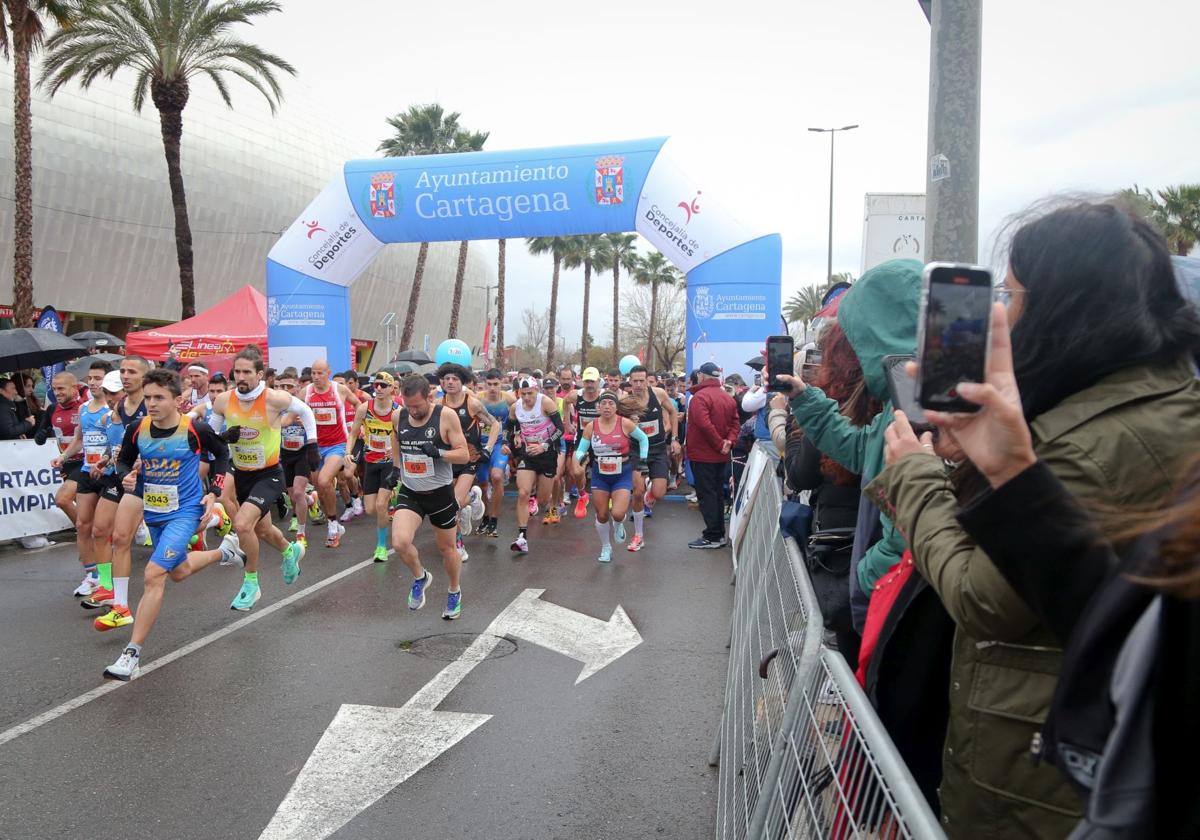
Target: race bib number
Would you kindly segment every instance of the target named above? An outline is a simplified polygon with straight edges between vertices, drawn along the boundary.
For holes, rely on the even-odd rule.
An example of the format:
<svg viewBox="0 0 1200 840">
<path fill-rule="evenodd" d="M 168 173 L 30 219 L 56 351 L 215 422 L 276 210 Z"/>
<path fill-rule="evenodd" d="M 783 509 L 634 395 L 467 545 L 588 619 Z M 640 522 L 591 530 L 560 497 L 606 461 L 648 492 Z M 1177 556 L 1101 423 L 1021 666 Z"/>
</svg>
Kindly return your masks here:
<svg viewBox="0 0 1200 840">
<path fill-rule="evenodd" d="M 417 477 L 429 476 L 433 471 L 432 458 L 422 455 L 413 455 L 405 454 L 403 458 L 403 470 L 406 475 Z"/>
<path fill-rule="evenodd" d="M 107 435 L 103 432 L 89 431 L 84 433 L 84 457 L 85 463 L 89 468 L 98 464 L 103 460 L 107 450 Z"/>
<path fill-rule="evenodd" d="M 659 421 L 657 420 L 639 423 L 639 429 L 648 437 L 652 437 L 658 434 L 659 430 Z"/>
<path fill-rule="evenodd" d="M 317 425 L 336 425 L 338 420 L 338 413 L 336 407 L 314 407 L 313 411 Z"/>
<path fill-rule="evenodd" d="M 622 469 L 622 460 L 620 456 L 605 456 L 598 459 L 599 472 L 603 475 L 613 475 L 621 473 Z"/>
<path fill-rule="evenodd" d="M 391 447 L 391 436 L 387 434 L 370 433 L 367 439 L 367 446 L 372 452 L 381 453 L 390 451 Z"/>
<path fill-rule="evenodd" d="M 298 428 L 294 427 L 287 427 L 283 430 L 282 439 L 282 447 L 287 450 L 292 451 L 297 451 L 301 449 L 305 440 L 305 434 L 302 427 Z"/>
<path fill-rule="evenodd" d="M 179 509 L 179 491 L 176 485 L 147 484 L 144 489 L 143 500 L 145 509 L 157 513 L 170 513 Z"/>
<path fill-rule="evenodd" d="M 233 447 L 234 467 L 245 470 L 255 470 L 264 468 L 266 464 L 265 448 L 261 446 L 254 446 L 236 445 Z"/>
</svg>

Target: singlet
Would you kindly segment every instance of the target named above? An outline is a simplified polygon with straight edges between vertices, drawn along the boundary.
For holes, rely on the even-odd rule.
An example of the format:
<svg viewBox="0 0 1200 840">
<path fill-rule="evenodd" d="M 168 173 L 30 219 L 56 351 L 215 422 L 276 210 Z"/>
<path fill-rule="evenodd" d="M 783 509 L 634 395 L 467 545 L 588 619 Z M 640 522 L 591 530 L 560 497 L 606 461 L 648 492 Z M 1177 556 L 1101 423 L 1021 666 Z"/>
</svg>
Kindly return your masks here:
<svg viewBox="0 0 1200 840">
<path fill-rule="evenodd" d="M 317 445 L 322 448 L 346 443 L 348 438 L 345 422 L 345 405 L 335 383 L 323 394 L 317 392 L 313 386 L 309 385 L 306 390 L 304 400 L 312 409 L 315 416 L 317 428 Z"/>
<path fill-rule="evenodd" d="M 170 520 L 176 512 L 182 510 L 199 517 L 204 491 L 199 474 L 200 450 L 192 448 L 188 435 L 192 432 L 191 418 L 185 414 L 171 436 L 156 438 L 151 435 L 151 418 L 142 418 L 136 439 L 142 462 L 144 517 L 148 524 L 155 524 Z"/>
<path fill-rule="evenodd" d="M 468 446 L 475 450 L 479 449 L 481 438 L 481 431 L 478 421 L 469 412 L 469 397 L 464 391 L 462 404 L 456 407 L 450 405 L 443 400 L 442 404 L 456 412 Z"/>
<path fill-rule="evenodd" d="M 417 448 L 422 441 L 431 441 L 442 450 L 448 448 L 448 444 L 441 438 L 440 428 L 442 405 L 434 405 L 430 416 L 423 425 L 415 426 L 411 424 L 407 410 L 401 409 L 397 422 L 397 432 L 402 461 L 402 482 L 405 488 L 415 492 L 428 492 L 453 483 L 452 465 L 443 459 L 432 459 Z"/>
<path fill-rule="evenodd" d="M 623 431 L 622 417 L 618 416 L 614 418 L 614 427 L 609 433 L 602 433 L 597 422 L 593 424 L 591 446 L 594 458 L 593 468 L 598 475 L 616 475 L 622 472 L 629 460 L 630 448 L 630 439 Z"/>
<path fill-rule="evenodd" d="M 256 471 L 278 466 L 280 456 L 281 436 L 280 428 L 272 425 L 267 416 L 267 396 L 270 389 L 264 389 L 249 407 L 239 399 L 236 393 L 231 395 L 226 405 L 225 412 L 226 427 L 240 426 L 240 439 L 229 447 L 233 468 L 239 471 Z"/>
<path fill-rule="evenodd" d="M 73 439 L 79 424 L 80 411 L 85 403 L 80 403 L 65 407 L 61 405 L 56 405 L 51 415 L 51 425 L 60 453 L 65 451 Z M 69 463 L 80 463 L 83 459 L 83 453 L 78 453 L 70 458 Z"/>
<path fill-rule="evenodd" d="M 308 442 L 303 422 L 297 416 L 292 422 L 280 427 L 281 445 L 281 460 L 289 463 L 299 456 L 300 452 Z"/>
<path fill-rule="evenodd" d="M 82 451 L 85 468 L 90 469 L 103 461 L 109 450 L 109 441 L 106 429 L 106 420 L 111 411 L 105 403 L 98 411 L 89 411 L 90 402 L 82 405 L 79 410 L 79 425 L 83 447 Z"/>
<path fill-rule="evenodd" d="M 525 409 L 523 402 L 519 400 L 513 404 L 516 410 L 516 418 L 520 426 L 520 433 L 527 447 L 530 443 L 537 443 L 546 446 L 554 430 L 554 426 L 543 410 L 541 394 L 536 398 L 534 409 Z"/>
<path fill-rule="evenodd" d="M 582 433 L 588 424 L 592 424 L 599 416 L 598 401 L 599 403 L 599 393 L 595 400 L 588 400 L 584 398 L 581 391 L 578 396 L 576 402 L 576 409 L 578 420 L 578 425 Z"/>
<path fill-rule="evenodd" d="M 649 445 L 651 452 L 665 444 L 665 434 L 663 430 L 663 411 L 653 388 L 649 388 L 647 406 L 638 422 L 638 426 L 649 439 Z"/>
<path fill-rule="evenodd" d="M 377 463 L 390 461 L 392 457 L 392 441 L 395 431 L 393 424 L 395 409 L 391 407 L 385 415 L 381 415 L 376 412 L 373 399 L 368 405 L 361 429 L 365 442 L 365 459 L 367 463 Z"/>
<path fill-rule="evenodd" d="M 140 401 L 132 415 L 125 412 L 125 400 L 121 399 L 117 404 L 116 409 L 108 416 L 108 423 L 106 431 L 111 452 L 111 463 L 105 472 L 112 475 L 115 471 L 115 463 L 119 455 L 126 427 L 140 423 L 146 416 L 146 409 L 144 399 Z"/>
<path fill-rule="evenodd" d="M 509 407 L 510 405 L 502 395 L 500 401 L 495 403 L 489 402 L 481 398 L 481 401 L 489 413 L 498 421 L 503 425 L 509 418 Z"/>
</svg>

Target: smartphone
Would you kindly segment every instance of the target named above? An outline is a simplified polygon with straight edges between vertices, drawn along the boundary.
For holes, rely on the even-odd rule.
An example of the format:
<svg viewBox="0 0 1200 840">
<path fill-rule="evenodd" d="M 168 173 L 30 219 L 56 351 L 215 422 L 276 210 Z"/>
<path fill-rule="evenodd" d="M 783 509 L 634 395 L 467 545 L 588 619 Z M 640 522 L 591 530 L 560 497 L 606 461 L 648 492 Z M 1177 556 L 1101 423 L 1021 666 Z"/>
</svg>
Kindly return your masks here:
<svg viewBox="0 0 1200 840">
<path fill-rule="evenodd" d="M 930 263 L 924 269 L 922 298 L 918 327 L 918 359 L 917 402 L 924 408 L 947 412 L 970 413 L 978 411 L 979 406 L 964 400 L 956 393 L 959 382 L 982 382 L 985 375 L 990 337 L 991 308 L 993 293 L 991 272 L 984 267 L 964 264 Z"/>
<path fill-rule="evenodd" d="M 762 375 L 757 373 L 754 376 L 754 386 L 762 386 Z"/>
<path fill-rule="evenodd" d="M 767 338 L 767 366 L 768 376 L 767 391 L 787 391 L 791 389 L 778 380 L 778 375 L 793 375 L 794 342 L 791 336 L 771 336 Z"/>
<path fill-rule="evenodd" d="M 894 408 L 903 410 L 915 432 L 919 435 L 926 431 L 932 431 L 936 436 L 938 429 L 926 420 L 923 410 L 917 401 L 917 384 L 915 378 L 907 372 L 907 363 L 916 361 L 916 357 L 911 355 L 888 355 L 883 357 L 882 362 L 888 391 Z"/>
</svg>

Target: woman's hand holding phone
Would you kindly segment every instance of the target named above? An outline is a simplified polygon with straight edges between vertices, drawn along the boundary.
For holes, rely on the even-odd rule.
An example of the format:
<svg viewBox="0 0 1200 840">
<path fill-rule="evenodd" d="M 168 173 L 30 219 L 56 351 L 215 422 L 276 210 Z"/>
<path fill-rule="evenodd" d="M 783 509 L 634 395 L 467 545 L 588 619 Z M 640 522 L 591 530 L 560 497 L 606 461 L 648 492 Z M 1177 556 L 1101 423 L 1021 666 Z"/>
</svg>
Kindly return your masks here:
<svg viewBox="0 0 1200 840">
<path fill-rule="evenodd" d="M 806 383 L 798 377 L 787 374 L 778 374 L 776 380 L 787 389 L 778 391 L 782 393 L 790 399 L 802 393 L 807 387 Z"/>
</svg>

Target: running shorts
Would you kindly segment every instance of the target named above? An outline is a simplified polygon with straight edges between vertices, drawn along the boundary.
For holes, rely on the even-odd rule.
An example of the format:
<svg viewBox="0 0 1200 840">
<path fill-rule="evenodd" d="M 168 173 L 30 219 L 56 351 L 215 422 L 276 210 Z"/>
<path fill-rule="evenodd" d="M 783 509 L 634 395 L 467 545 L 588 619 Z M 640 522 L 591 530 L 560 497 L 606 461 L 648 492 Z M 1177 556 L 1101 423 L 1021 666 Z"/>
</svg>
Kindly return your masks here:
<svg viewBox="0 0 1200 840">
<path fill-rule="evenodd" d="M 265 469 L 254 471 L 233 470 L 235 489 L 235 497 L 239 505 L 250 504 L 258 508 L 264 517 L 269 514 L 276 501 L 285 492 L 284 471 L 278 464 Z"/>
<path fill-rule="evenodd" d="M 89 471 L 85 469 L 81 469 L 77 480 L 77 494 L 82 495 L 101 494 L 105 489 L 104 475 L 99 479 L 93 479 Z"/>
<path fill-rule="evenodd" d="M 59 470 L 62 476 L 63 481 L 73 481 L 79 483 L 84 473 L 83 466 L 84 461 L 75 461 L 65 462 Z"/>
<path fill-rule="evenodd" d="M 149 560 L 169 572 L 173 570 L 187 559 L 190 539 L 197 531 L 202 510 L 186 509 L 180 511 L 176 518 L 156 524 L 147 523 L 155 549 Z"/>
<path fill-rule="evenodd" d="M 517 471 L 531 471 L 548 478 L 553 478 L 557 475 L 559 451 L 556 448 L 533 457 L 523 453 L 518 456 L 516 467 Z"/>
<path fill-rule="evenodd" d="M 510 455 L 504 452 L 501 444 L 498 444 L 493 451 L 490 466 L 491 469 L 500 470 L 502 474 L 506 474 L 510 459 Z"/>
<path fill-rule="evenodd" d="M 651 480 L 661 479 L 666 481 L 670 475 L 669 460 L 667 451 L 665 447 L 656 450 L 652 448 L 640 468 L 640 472 Z"/>
<path fill-rule="evenodd" d="M 307 457 L 301 454 L 289 459 L 281 458 L 280 463 L 283 469 L 285 488 L 291 488 L 296 477 L 311 478 L 311 472 Z"/>
<path fill-rule="evenodd" d="M 340 457 L 344 458 L 346 454 L 346 443 L 341 443 L 328 446 L 318 448 L 322 466 L 326 460 L 331 457 Z"/>
<path fill-rule="evenodd" d="M 387 479 L 395 466 L 391 460 L 375 462 L 366 462 L 364 466 L 363 489 L 365 495 L 369 496 L 374 495 L 383 490 L 390 492 L 392 488 L 387 485 Z"/>
<path fill-rule="evenodd" d="M 452 464 L 452 477 L 456 480 L 462 475 L 467 474 L 476 476 L 480 467 L 484 462 L 482 460 L 469 463 L 463 464 Z"/>
<path fill-rule="evenodd" d="M 455 497 L 453 484 L 448 484 L 430 491 L 420 492 L 401 486 L 396 498 L 396 510 L 407 510 L 415 513 L 423 519 L 428 516 L 431 525 L 440 530 L 447 530 L 457 527 L 457 518 L 459 507 Z"/>
<path fill-rule="evenodd" d="M 591 470 L 591 489 L 593 493 L 597 491 L 611 493 L 621 490 L 632 491 L 633 483 L 633 470 L 631 465 L 626 463 L 620 473 L 607 475 L 603 474 L 595 467 Z"/>
</svg>

